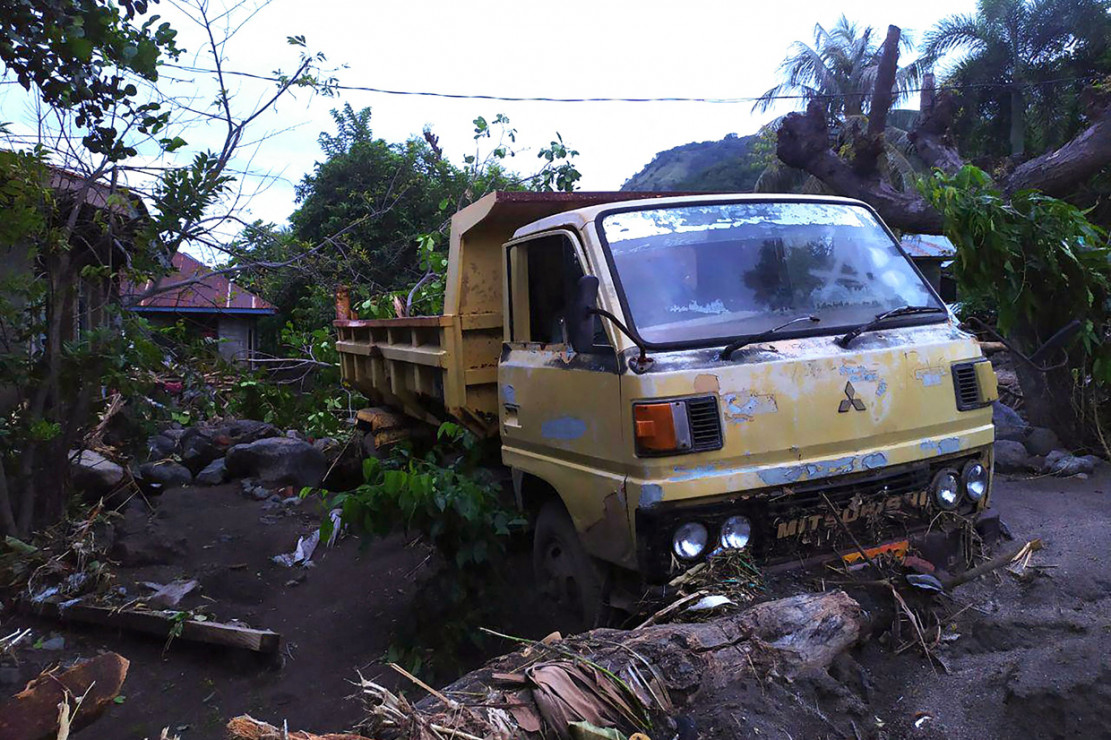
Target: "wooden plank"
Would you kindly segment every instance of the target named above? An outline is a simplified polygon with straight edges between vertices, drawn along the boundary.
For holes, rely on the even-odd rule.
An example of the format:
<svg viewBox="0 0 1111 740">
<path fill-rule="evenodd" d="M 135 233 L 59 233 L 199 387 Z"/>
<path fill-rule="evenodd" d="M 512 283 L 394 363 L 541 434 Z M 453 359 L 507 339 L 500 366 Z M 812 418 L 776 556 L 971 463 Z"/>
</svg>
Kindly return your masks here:
<svg viewBox="0 0 1111 740">
<path fill-rule="evenodd" d="M 170 612 L 146 612 L 131 610 L 117 610 L 80 604 L 69 606 L 63 610 L 55 603 L 32 604 L 28 602 L 21 602 L 21 608 L 32 613 L 57 619 L 64 622 L 84 623 L 124 629 L 169 638 L 171 631 L 177 623 Z M 281 638 L 279 634 L 268 630 L 259 630 L 229 624 L 185 619 L 181 624 L 181 632 L 175 639 L 244 649 L 262 653 L 274 653 L 279 650 Z"/>
<path fill-rule="evenodd" d="M 44 740 L 57 737 L 59 729 L 59 705 L 67 701 L 72 710 L 75 697 L 84 697 L 79 708 L 71 718 L 70 729 L 75 732 L 88 725 L 112 705 L 112 701 L 120 692 L 129 668 L 129 661 L 115 653 L 106 653 L 95 658 L 79 663 L 68 670 L 43 674 L 28 684 L 24 690 L 0 704 L 0 740 Z"/>
</svg>

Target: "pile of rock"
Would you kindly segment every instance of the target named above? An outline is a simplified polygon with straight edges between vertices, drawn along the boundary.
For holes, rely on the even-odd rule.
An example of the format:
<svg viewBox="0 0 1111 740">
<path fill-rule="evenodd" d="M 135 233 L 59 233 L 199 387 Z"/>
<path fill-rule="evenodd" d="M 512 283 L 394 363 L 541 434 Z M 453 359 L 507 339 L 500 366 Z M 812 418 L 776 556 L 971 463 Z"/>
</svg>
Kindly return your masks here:
<svg viewBox="0 0 1111 740">
<path fill-rule="evenodd" d="M 995 453 L 995 469 L 1004 473 L 1041 473 L 1066 476 L 1091 474 L 1102 459 L 1093 455 L 1077 456 L 1062 448 L 1057 436 L 1051 429 L 1031 426 L 1013 409 L 997 401 L 993 406 L 993 420 L 996 432 Z"/>
</svg>

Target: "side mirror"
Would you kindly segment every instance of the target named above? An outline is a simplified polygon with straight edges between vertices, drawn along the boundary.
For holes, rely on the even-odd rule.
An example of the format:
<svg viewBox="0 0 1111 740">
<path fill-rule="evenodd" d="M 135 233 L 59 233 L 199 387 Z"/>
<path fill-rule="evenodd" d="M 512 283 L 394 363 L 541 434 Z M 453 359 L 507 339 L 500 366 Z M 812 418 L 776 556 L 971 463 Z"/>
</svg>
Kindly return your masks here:
<svg viewBox="0 0 1111 740">
<path fill-rule="evenodd" d="M 566 325 L 571 346 L 576 353 L 588 352 L 594 347 L 594 311 L 596 307 L 599 288 L 599 281 L 596 276 L 586 275 L 578 280 L 571 304 L 568 308 L 566 319 Z"/>
</svg>

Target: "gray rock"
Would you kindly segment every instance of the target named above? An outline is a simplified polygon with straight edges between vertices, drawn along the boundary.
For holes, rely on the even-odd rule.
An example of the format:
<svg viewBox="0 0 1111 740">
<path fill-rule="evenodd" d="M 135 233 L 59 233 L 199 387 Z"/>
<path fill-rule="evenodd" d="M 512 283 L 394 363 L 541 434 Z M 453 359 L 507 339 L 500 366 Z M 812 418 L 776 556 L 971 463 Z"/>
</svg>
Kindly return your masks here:
<svg viewBox="0 0 1111 740">
<path fill-rule="evenodd" d="M 271 424 L 253 420 L 234 420 L 224 424 L 220 428 L 220 433 L 228 438 L 230 446 L 249 443 L 262 439 L 280 436 L 279 430 Z"/>
<path fill-rule="evenodd" d="M 1029 425 L 1025 421 L 1016 411 L 997 400 L 993 404 L 993 422 L 995 426 L 995 438 L 999 440 L 1024 441 L 1030 429 Z"/>
<path fill-rule="evenodd" d="M 1031 455 L 1042 456 L 1047 456 L 1052 452 L 1060 447 L 1060 442 L 1056 434 L 1051 429 L 1040 427 L 1032 427 L 1023 442 L 1027 450 Z"/>
<path fill-rule="evenodd" d="M 303 433 L 297 430 L 291 429 L 285 431 L 284 436 L 291 439 L 294 439 L 303 441 L 307 441 L 307 439 Z"/>
<path fill-rule="evenodd" d="M 1075 456 L 1064 450 L 1053 450 L 1047 455 L 1043 468 L 1044 472 L 1063 477 L 1081 474 L 1089 475 L 1094 471 L 1095 465 L 1090 456 L 1080 457 Z"/>
<path fill-rule="evenodd" d="M 186 430 L 180 427 L 174 427 L 163 430 L 160 434 L 167 437 L 177 443 L 179 443 Z"/>
<path fill-rule="evenodd" d="M 339 446 L 339 442 L 335 438 L 329 437 L 322 437 L 317 439 L 312 443 L 314 447 L 325 453 L 326 456 L 336 448 Z"/>
<path fill-rule="evenodd" d="M 165 490 L 171 488 L 190 485 L 193 481 L 193 477 L 190 471 L 184 466 L 175 462 L 148 462 L 140 466 L 140 472 L 146 485 L 157 490 Z"/>
<path fill-rule="evenodd" d="M 997 440 L 994 445 L 995 455 L 995 469 L 1000 472 L 1008 473 L 1023 472 L 1030 468 L 1030 457 L 1024 445 L 1017 441 L 1003 440 Z"/>
<path fill-rule="evenodd" d="M 220 485 L 226 481 L 228 477 L 224 458 L 219 458 L 208 465 L 196 475 L 195 482 L 202 485 Z"/>
<path fill-rule="evenodd" d="M 181 459 L 184 465 L 194 472 L 198 472 L 215 460 L 221 457 L 227 449 L 229 440 L 218 440 L 217 430 L 207 425 L 197 425 L 186 430 L 180 441 Z"/>
<path fill-rule="evenodd" d="M 125 471 L 121 466 L 109 460 L 95 451 L 89 450 L 72 451 L 70 464 L 71 478 L 75 488 L 91 496 L 100 496 L 109 492 L 123 481 Z"/>
<path fill-rule="evenodd" d="M 301 487 L 319 485 L 328 468 L 324 453 L 305 442 L 284 437 L 262 439 L 248 444 L 236 445 L 229 450 L 225 462 L 230 476 L 256 476 L 264 485 Z"/>
<path fill-rule="evenodd" d="M 159 434 L 148 438 L 147 445 L 147 460 L 152 461 L 158 461 L 172 456 L 177 451 L 177 441 L 166 434 Z"/>
<path fill-rule="evenodd" d="M 1004 426 L 1025 428 L 1029 426 L 1021 416 L 1015 410 L 998 400 L 992 403 L 993 415 L 993 422 L 997 427 Z"/>
</svg>

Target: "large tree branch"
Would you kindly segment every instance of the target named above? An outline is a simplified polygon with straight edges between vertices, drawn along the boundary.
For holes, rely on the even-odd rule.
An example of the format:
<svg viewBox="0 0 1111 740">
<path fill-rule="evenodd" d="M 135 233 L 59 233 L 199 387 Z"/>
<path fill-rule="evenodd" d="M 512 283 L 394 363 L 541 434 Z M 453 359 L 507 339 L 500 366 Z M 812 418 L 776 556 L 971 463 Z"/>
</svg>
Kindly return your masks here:
<svg viewBox="0 0 1111 740">
<path fill-rule="evenodd" d="M 827 122 L 820 102 L 811 101 L 805 114 L 792 113 L 785 118 L 778 132 L 777 157 L 787 165 L 807 171 L 839 194 L 865 201 L 872 205 L 889 225 L 900 229 L 921 233 L 940 234 L 943 226 L 940 214 L 915 193 L 901 192 L 882 180 L 878 173 L 862 174 L 831 149 Z"/>
<path fill-rule="evenodd" d="M 1005 192 L 1010 193 L 1024 189 L 1037 189 L 1049 195 L 1060 197 L 1068 194 L 1076 186 L 1111 164 L 1111 103 L 1105 99 L 1089 105 L 1089 114 L 1094 121 L 1088 128 L 1058 149 L 1035 158 L 1019 165 L 1003 184 Z"/>
<path fill-rule="evenodd" d="M 927 166 L 939 169 L 947 173 L 953 173 L 962 167 L 965 163 L 959 155 L 951 140 L 949 129 L 958 106 L 956 98 L 951 91 L 936 92 L 934 74 L 926 74 L 923 78 L 923 83 L 920 98 L 920 114 L 914 128 L 908 135 L 919 156 Z"/>
</svg>

